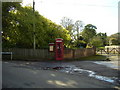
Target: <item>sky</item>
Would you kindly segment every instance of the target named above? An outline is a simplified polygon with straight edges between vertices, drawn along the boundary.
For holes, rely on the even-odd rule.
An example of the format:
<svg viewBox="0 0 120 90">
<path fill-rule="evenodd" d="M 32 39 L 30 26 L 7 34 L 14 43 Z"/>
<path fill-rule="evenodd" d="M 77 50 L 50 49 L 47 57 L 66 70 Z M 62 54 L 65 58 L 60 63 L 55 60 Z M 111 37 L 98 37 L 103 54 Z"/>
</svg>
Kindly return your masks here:
<svg viewBox="0 0 120 90">
<path fill-rule="evenodd" d="M 71 19 L 75 22 L 75 21 L 79 20 L 83 21 L 85 25 L 90 24 L 92 24 L 96 26 L 97 28 L 97 33 L 101 32 L 103 33 L 107 33 L 108 36 L 110 36 L 110 35 L 118 32 L 118 3 L 120 0 L 34 0 L 35 2 L 35 10 L 37 10 L 40 14 L 49 19 L 57 24 L 60 24 L 62 17 L 67 17 Z M 32 5 L 33 0 L 23 0 L 23 5 Z"/>
</svg>

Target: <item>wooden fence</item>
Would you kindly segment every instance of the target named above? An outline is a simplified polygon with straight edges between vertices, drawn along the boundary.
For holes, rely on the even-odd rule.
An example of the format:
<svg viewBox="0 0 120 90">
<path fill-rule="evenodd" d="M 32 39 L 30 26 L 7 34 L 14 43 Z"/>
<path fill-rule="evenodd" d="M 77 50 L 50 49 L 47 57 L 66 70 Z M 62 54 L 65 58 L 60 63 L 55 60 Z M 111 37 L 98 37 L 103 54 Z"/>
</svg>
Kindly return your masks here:
<svg viewBox="0 0 120 90">
<path fill-rule="evenodd" d="M 49 52 L 48 49 L 34 49 L 36 50 L 30 49 L 23 49 L 17 48 L 13 48 L 11 49 L 4 49 L 1 51 L 6 52 L 12 52 L 13 54 L 13 59 L 20 60 L 18 59 L 22 60 L 20 59 L 25 60 L 40 60 L 47 59 L 45 60 L 50 59 L 55 59 L 54 54 L 55 56 L 54 52 Z M 95 55 L 95 51 L 96 52 L 93 48 L 84 48 L 80 49 L 64 49 L 64 59 L 74 59 L 82 57 L 90 56 Z M 6 56 L 2 58 L 7 58 L 7 56 Z"/>
</svg>

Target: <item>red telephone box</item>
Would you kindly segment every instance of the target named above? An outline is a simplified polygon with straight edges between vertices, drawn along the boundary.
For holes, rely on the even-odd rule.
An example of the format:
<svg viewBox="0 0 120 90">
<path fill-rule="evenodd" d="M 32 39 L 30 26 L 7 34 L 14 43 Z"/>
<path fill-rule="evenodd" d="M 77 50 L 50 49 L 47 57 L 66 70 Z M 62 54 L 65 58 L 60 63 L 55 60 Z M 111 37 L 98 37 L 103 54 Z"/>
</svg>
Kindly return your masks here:
<svg viewBox="0 0 120 90">
<path fill-rule="evenodd" d="M 64 51 L 63 50 L 64 48 L 63 43 L 63 39 L 61 38 L 57 38 L 55 41 L 55 59 L 58 60 L 63 60 Z"/>
</svg>

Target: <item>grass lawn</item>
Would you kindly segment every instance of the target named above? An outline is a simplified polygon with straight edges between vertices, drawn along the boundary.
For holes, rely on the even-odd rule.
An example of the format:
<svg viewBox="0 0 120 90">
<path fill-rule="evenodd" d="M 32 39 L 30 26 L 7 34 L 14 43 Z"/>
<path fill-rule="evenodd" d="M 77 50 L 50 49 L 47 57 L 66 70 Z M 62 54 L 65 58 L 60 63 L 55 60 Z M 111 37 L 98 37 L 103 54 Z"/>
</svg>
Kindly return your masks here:
<svg viewBox="0 0 120 90">
<path fill-rule="evenodd" d="M 108 58 L 106 56 L 100 55 L 94 55 L 94 56 L 82 57 L 75 60 L 81 60 L 79 61 L 83 60 L 82 61 L 84 60 L 93 61 L 106 60 Z"/>
<path fill-rule="evenodd" d="M 63 62 L 66 61 L 64 62 L 75 61 L 103 61 L 107 59 L 107 57 L 102 55 L 95 55 L 93 56 L 83 57 L 75 59 L 72 59 L 62 60 Z"/>
<path fill-rule="evenodd" d="M 102 61 L 107 59 L 107 57 L 102 55 L 93 55 L 95 56 L 82 57 L 74 59 L 69 59 L 59 60 L 64 62 L 65 60 L 65 62 L 74 61 Z M 38 60 L 33 58 L 29 59 L 26 58 L 26 57 L 23 59 L 17 59 L 20 57 L 14 57 L 15 59 L 13 60 L 22 61 L 44 61 L 42 62 L 47 61 L 57 61 L 54 59 L 47 59 L 49 58 L 43 59 L 38 59 Z M 22 56 L 22 58 L 23 58 L 23 57 Z M 59 62 L 59 61 L 58 60 L 58 62 Z"/>
</svg>

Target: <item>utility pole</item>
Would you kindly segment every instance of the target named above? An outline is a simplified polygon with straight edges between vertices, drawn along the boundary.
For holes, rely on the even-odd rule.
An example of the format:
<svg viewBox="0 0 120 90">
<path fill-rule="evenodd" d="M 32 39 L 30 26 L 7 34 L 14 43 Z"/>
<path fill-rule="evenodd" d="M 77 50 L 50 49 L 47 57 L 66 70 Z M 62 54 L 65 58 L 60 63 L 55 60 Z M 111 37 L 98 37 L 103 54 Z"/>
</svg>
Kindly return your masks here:
<svg viewBox="0 0 120 90">
<path fill-rule="evenodd" d="M 34 39 L 33 44 L 33 49 L 35 50 L 36 49 L 35 36 L 35 20 L 34 22 L 35 18 L 35 12 L 34 14 L 35 10 L 35 4 L 34 0 L 33 1 L 33 41 Z"/>
</svg>

